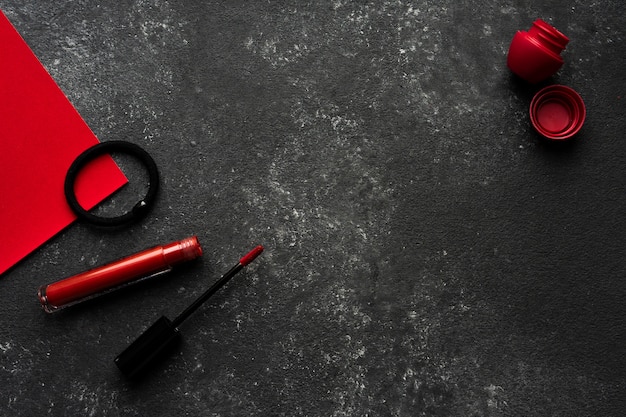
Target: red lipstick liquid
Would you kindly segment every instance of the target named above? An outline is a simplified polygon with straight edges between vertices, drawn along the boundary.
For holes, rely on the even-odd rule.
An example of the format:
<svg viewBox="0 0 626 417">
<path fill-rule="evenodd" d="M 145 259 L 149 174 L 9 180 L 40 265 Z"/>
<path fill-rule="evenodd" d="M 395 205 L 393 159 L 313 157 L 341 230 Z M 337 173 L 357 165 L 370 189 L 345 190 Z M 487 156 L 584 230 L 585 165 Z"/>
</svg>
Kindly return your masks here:
<svg viewBox="0 0 626 417">
<path fill-rule="evenodd" d="M 202 249 L 196 236 L 162 246 L 158 246 L 132 255 L 115 262 L 84 272 L 62 280 L 40 287 L 38 293 L 38 298 L 46 312 L 51 313 L 60 309 L 97 296 L 127 284 L 133 283 L 151 276 L 171 270 L 177 264 L 192 260 L 202 255 Z"/>
</svg>

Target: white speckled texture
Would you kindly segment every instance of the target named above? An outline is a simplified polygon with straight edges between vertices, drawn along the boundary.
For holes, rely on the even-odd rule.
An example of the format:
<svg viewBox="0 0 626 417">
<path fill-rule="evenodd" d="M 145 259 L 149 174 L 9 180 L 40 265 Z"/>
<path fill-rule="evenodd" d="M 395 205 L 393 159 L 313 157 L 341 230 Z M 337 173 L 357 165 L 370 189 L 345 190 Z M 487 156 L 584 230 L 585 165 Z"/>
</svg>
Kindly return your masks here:
<svg viewBox="0 0 626 417">
<path fill-rule="evenodd" d="M 154 211 L 139 225 L 111 233 L 74 224 L 0 278 L 0 416 L 111 416 L 622 416 L 626 369 L 623 352 L 626 317 L 624 192 L 626 84 L 624 55 L 626 18 L 619 2 L 430 1 L 328 2 L 76 1 L 45 2 L 0 0 L 2 9 L 101 140 L 127 139 L 149 150 L 159 165 L 163 185 Z M 574 142 L 554 147 L 533 133 L 526 112 L 533 94 L 542 86 L 528 86 L 511 75 L 505 64 L 509 43 L 516 30 L 525 30 L 540 16 L 570 37 L 563 69 L 550 81 L 575 87 L 587 104 L 587 122 Z M 182 238 L 197 233 L 205 251 L 203 259 L 169 274 L 49 316 L 41 312 L 34 297 L 38 286 L 154 245 Z M 256 244 L 263 244 L 267 250 L 181 327 L 184 342 L 180 350 L 140 383 L 124 382 L 112 359 L 161 314 L 172 318 Z M 120 211 L 142 191 L 143 172 L 132 160 L 118 159 L 132 183 L 103 209 Z"/>
</svg>

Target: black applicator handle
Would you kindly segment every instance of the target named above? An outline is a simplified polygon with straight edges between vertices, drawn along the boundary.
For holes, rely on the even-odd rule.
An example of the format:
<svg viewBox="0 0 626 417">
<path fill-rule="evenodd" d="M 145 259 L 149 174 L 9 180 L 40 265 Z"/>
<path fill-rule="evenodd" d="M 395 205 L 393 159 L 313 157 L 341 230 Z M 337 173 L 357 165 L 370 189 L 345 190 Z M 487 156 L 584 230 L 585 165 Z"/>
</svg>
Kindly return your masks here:
<svg viewBox="0 0 626 417">
<path fill-rule="evenodd" d="M 156 322 L 142 333 L 137 339 L 115 358 L 114 362 L 123 374 L 129 379 L 136 379 L 144 375 L 154 364 L 163 359 L 175 349 L 181 339 L 179 331 L 175 328 L 167 317 L 161 316 Z"/>
<path fill-rule="evenodd" d="M 244 267 L 254 260 L 263 250 L 263 246 L 258 246 L 239 260 L 238 264 L 232 268 L 186 309 L 172 322 L 165 316 L 160 317 L 156 322 L 139 336 L 135 341 L 116 357 L 114 362 L 125 376 L 131 379 L 141 376 L 156 362 L 166 356 L 180 340 L 180 334 L 177 327 L 210 297 Z"/>
</svg>

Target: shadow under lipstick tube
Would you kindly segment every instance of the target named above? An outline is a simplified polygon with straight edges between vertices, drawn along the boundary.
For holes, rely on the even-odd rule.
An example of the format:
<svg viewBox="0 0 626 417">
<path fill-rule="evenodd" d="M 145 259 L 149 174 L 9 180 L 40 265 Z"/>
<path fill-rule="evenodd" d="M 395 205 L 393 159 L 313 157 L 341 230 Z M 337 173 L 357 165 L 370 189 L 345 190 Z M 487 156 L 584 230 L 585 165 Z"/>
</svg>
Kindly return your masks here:
<svg viewBox="0 0 626 417">
<path fill-rule="evenodd" d="M 50 284 L 41 286 L 38 291 L 38 298 L 44 310 L 50 313 L 95 297 L 129 284 L 134 283 L 158 274 L 170 271 L 175 265 L 195 259 L 202 255 L 202 249 L 196 235 L 183 240 L 145 250 L 109 264 L 92 269 Z"/>
</svg>

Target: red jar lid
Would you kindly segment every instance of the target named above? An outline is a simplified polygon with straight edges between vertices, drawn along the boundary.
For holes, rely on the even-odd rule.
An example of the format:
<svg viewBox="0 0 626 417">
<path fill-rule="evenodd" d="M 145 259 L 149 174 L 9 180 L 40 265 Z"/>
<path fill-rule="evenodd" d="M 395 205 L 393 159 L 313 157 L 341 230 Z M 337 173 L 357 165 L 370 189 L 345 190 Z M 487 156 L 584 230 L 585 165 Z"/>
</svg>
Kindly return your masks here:
<svg viewBox="0 0 626 417">
<path fill-rule="evenodd" d="M 586 114 L 586 109 L 583 101 L 580 95 L 574 90 L 569 87 L 561 85 L 551 85 L 540 90 L 533 98 L 530 105 L 530 116 L 531 122 L 535 129 L 543 136 L 552 140 L 564 140 L 573 137 L 581 128 L 584 122 Z"/>
</svg>

